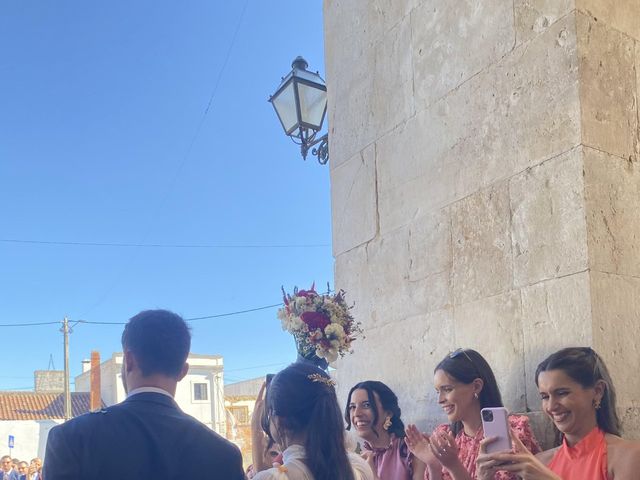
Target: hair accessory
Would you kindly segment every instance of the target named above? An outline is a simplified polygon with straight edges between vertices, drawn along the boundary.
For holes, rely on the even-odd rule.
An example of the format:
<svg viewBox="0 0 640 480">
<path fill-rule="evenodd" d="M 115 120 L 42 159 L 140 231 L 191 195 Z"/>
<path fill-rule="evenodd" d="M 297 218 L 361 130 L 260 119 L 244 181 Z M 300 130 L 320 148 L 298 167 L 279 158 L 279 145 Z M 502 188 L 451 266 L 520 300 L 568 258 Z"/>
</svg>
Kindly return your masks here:
<svg viewBox="0 0 640 480">
<path fill-rule="evenodd" d="M 390 426 L 391 428 L 392 422 L 391 417 L 387 416 L 383 424 L 384 431 L 385 430 L 389 430 Z"/>
<path fill-rule="evenodd" d="M 316 374 L 311 374 L 306 377 L 311 380 L 313 382 L 319 382 L 324 384 L 329 387 L 335 387 L 336 383 L 333 379 L 324 376 L 318 373 L 314 373 Z"/>
</svg>

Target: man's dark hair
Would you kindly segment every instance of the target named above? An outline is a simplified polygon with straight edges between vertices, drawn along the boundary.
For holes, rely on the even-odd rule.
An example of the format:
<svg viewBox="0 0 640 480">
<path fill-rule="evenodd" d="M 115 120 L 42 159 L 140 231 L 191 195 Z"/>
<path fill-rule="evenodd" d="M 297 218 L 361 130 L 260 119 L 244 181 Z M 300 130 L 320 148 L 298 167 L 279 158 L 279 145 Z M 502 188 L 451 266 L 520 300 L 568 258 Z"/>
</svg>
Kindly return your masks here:
<svg viewBox="0 0 640 480">
<path fill-rule="evenodd" d="M 179 376 L 189 354 L 191 337 L 189 328 L 181 316 L 166 310 L 147 310 L 141 312 L 129 320 L 124 329 L 121 340 L 123 349 L 132 351 L 143 375 L 147 376 L 158 373 L 175 378 Z"/>
</svg>

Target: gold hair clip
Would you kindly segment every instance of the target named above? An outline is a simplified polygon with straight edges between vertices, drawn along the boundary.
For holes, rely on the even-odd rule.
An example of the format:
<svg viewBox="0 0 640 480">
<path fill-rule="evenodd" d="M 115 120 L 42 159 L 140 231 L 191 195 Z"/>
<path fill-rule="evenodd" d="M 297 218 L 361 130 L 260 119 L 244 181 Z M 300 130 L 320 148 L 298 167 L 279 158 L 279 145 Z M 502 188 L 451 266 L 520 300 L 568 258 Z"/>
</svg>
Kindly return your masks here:
<svg viewBox="0 0 640 480">
<path fill-rule="evenodd" d="M 324 384 L 330 387 L 335 387 L 336 383 L 333 379 L 329 378 L 317 373 L 313 374 L 311 374 L 306 377 L 311 380 L 313 382 L 319 382 Z"/>
</svg>

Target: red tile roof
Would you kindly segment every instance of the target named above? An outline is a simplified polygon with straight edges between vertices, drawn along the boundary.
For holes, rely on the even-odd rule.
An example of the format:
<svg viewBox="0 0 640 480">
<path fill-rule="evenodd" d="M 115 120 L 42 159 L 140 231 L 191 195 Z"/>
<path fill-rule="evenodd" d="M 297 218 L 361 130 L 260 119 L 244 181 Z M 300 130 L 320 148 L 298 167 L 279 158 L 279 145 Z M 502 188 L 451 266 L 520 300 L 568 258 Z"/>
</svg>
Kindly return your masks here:
<svg viewBox="0 0 640 480">
<path fill-rule="evenodd" d="M 64 419 L 64 394 L 60 393 L 9 392 L 0 392 L 0 421 L 5 420 L 29 420 L 60 419 Z M 74 417 L 86 413 L 90 412 L 90 394 L 87 392 L 71 392 L 72 413 Z"/>
</svg>

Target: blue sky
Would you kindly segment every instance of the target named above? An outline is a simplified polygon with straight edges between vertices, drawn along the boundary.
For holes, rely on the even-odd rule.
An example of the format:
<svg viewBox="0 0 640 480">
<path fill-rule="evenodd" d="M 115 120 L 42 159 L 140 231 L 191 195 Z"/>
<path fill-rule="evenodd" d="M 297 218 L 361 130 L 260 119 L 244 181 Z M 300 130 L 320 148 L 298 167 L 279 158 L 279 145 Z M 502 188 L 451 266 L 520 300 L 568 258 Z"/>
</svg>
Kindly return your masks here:
<svg viewBox="0 0 640 480">
<path fill-rule="evenodd" d="M 261 307 L 281 301 L 280 287 L 333 284 L 329 170 L 312 159 L 303 162 L 297 148 L 284 134 L 268 100 L 297 55 L 304 55 L 312 69 L 324 74 L 322 0 L 264 2 L 259 0 L 170 2 L 162 0 L 94 2 L 6 0 L 0 6 L 0 324 L 60 321 L 66 315 L 72 321 L 123 322 L 142 309 L 167 308 L 191 318 Z M 256 377 L 296 359 L 292 338 L 280 328 L 274 308 L 251 313 L 192 322 L 194 353 L 224 355 L 227 382 Z M 63 368 L 62 336 L 56 325 L 2 327 L 0 390 L 32 388 L 34 370 L 47 368 L 52 354 L 56 369 Z M 70 339 L 71 376 L 79 373 L 81 360 L 96 348 L 105 359 L 118 350 L 122 326 L 77 324 Z M 23 241 L 165 245 L 223 245 L 235 248 L 187 248 L 68 245 L 12 242 Z"/>
</svg>

